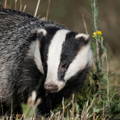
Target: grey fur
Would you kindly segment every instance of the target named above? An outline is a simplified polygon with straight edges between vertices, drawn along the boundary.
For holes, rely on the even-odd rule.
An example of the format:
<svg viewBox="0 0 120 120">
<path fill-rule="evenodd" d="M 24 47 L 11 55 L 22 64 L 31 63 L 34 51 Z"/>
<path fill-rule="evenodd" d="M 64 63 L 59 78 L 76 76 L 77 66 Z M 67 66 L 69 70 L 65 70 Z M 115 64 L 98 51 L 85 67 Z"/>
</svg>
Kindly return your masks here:
<svg viewBox="0 0 120 120">
<path fill-rule="evenodd" d="M 18 13 L 14 11 L 1 9 L 0 12 L 0 98 L 1 104 L 6 105 L 10 110 L 11 105 L 14 104 L 16 105 L 22 102 L 21 98 L 24 99 L 21 97 L 25 90 L 31 91 L 36 88 L 35 87 L 34 84 L 32 86 L 32 80 L 30 77 L 26 78 L 23 75 L 29 73 L 28 71 L 29 71 L 26 67 L 26 61 L 30 59 L 33 64 L 34 64 L 34 61 L 30 58 L 28 58 L 27 53 L 27 52 L 32 41 L 33 40 L 28 38 L 31 36 L 32 32 L 35 28 L 41 28 L 41 22 L 35 18 L 26 14 L 20 13 L 18 11 Z M 23 73 L 22 75 L 20 74 L 24 72 L 24 74 Z M 23 80 L 24 78 L 24 82 Z M 20 96 L 19 94 L 20 92 Z"/>
</svg>

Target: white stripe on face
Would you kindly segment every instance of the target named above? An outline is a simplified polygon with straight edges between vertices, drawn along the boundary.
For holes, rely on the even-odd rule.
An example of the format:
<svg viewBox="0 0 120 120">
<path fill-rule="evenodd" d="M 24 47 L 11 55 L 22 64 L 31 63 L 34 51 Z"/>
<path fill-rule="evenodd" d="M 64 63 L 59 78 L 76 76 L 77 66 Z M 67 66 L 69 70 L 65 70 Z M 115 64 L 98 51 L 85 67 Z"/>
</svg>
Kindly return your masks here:
<svg viewBox="0 0 120 120">
<path fill-rule="evenodd" d="M 57 76 L 58 72 L 58 67 L 59 67 L 62 49 L 62 46 L 66 38 L 66 36 L 69 31 L 64 29 L 60 30 L 59 29 L 53 37 L 50 44 L 48 51 L 48 57 L 47 62 L 48 68 L 46 80 L 45 84 L 46 83 L 50 83 L 57 84 L 59 88 L 59 85 L 61 85 L 57 83 L 59 82 L 60 84 L 60 81 L 58 81 L 58 74 Z"/>
<path fill-rule="evenodd" d="M 90 45 L 89 44 L 85 46 L 82 47 L 84 48 L 81 48 L 78 54 L 74 59 L 70 65 L 69 65 L 68 69 L 65 74 L 64 80 L 66 81 L 76 74 L 78 72 L 81 70 L 83 70 L 86 66 L 88 63 L 89 67 L 92 63 L 92 52 L 90 48 Z"/>
<path fill-rule="evenodd" d="M 44 74 L 44 72 L 41 59 L 40 48 L 40 42 L 41 41 L 37 40 L 31 43 L 31 44 L 27 55 L 32 58 L 33 58 L 37 67 L 40 71 L 40 72 Z"/>
<path fill-rule="evenodd" d="M 41 45 L 40 42 L 40 38 L 37 38 L 39 34 L 42 38 L 42 36 L 46 36 L 47 35 L 47 31 L 45 29 L 39 28 L 41 29 L 36 29 L 32 31 L 32 34 L 38 34 L 36 36 L 36 40 L 31 43 L 28 53 L 28 56 L 33 58 L 37 67 L 40 71 L 40 72 L 44 74 L 44 72 L 41 59 L 40 49 Z"/>
<path fill-rule="evenodd" d="M 38 39 L 36 42 L 36 44 L 34 54 L 34 60 L 37 66 L 37 67 L 40 71 L 40 72 L 44 73 L 44 72 L 41 59 L 40 48 L 40 43 Z"/>
</svg>

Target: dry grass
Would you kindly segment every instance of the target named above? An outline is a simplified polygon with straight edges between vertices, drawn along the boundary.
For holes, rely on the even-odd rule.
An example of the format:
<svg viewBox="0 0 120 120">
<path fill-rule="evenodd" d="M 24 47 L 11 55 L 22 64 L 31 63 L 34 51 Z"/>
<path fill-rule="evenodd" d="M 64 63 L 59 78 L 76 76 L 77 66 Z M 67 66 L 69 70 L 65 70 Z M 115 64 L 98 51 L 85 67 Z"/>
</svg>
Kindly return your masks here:
<svg viewBox="0 0 120 120">
<path fill-rule="evenodd" d="M 95 53 L 95 62 L 96 62 L 94 66 L 93 72 L 90 73 L 89 78 L 86 82 L 85 85 L 81 91 L 81 92 L 75 95 L 71 95 L 73 96 L 65 101 L 64 98 L 60 106 L 53 111 L 51 111 L 51 115 L 47 118 L 43 116 L 40 117 L 39 120 L 110 120 L 108 119 L 115 120 L 119 120 L 120 118 L 120 96 L 119 89 L 120 91 L 119 84 L 120 86 L 119 78 L 120 74 L 119 75 L 112 71 L 119 71 L 119 74 L 120 72 L 119 65 L 119 61 L 113 60 L 109 63 L 107 60 L 107 56 L 106 49 L 103 42 L 103 36 L 100 36 L 100 38 L 96 37 L 93 41 L 96 41 L 93 45 L 93 49 Z M 34 120 L 36 106 L 33 106 L 23 105 L 23 109 L 24 111 L 23 118 L 26 120 L 30 120 L 28 119 Z M 93 19 L 94 31 L 97 31 L 99 27 L 97 22 L 98 18 L 98 10 L 96 6 L 97 0 L 91 0 L 91 2 L 93 9 Z M 49 19 L 49 15 L 51 0 L 48 0 L 48 8 L 46 12 L 45 19 Z M 34 14 L 34 16 L 37 16 L 38 10 L 41 0 L 38 0 Z M 24 12 L 27 6 L 26 5 L 22 5 L 22 0 L 20 6 L 19 4 L 19 9 Z M 87 31 L 87 27 L 83 16 L 83 23 L 85 27 L 86 33 Z M 7 4 L 7 0 L 4 0 L 4 5 L 5 9 L 8 5 Z M 15 10 L 18 5 L 17 4 L 18 0 L 15 0 Z M 100 52 L 103 52 L 102 56 L 101 57 Z M 2 120 L 5 118 L 1 118 L 0 120 Z"/>
</svg>

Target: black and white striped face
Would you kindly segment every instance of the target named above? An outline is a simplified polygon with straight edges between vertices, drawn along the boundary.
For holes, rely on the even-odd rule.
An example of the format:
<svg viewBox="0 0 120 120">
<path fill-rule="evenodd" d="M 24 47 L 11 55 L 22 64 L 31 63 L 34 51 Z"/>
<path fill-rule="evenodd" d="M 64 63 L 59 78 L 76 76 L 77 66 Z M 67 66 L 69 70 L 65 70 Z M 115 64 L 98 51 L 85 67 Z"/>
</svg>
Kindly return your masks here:
<svg viewBox="0 0 120 120">
<path fill-rule="evenodd" d="M 40 50 L 37 49 L 37 52 L 35 52 L 37 61 L 36 59 L 35 61 L 37 66 L 44 74 L 46 79 L 45 80 L 44 87 L 47 91 L 52 92 L 57 92 L 61 90 L 65 86 L 67 81 L 69 81 L 69 79 L 77 74 L 81 71 L 87 67 L 85 66 L 90 66 L 92 63 L 92 54 L 89 42 L 89 36 L 85 34 L 81 33 L 77 34 L 79 33 L 72 32 L 66 29 L 58 29 L 54 27 L 52 28 L 46 28 L 46 30 L 38 30 L 38 34 L 43 31 L 44 35 L 39 42 L 39 44 L 38 49 L 40 46 Z M 41 62 L 40 60 L 41 58 Z"/>
</svg>

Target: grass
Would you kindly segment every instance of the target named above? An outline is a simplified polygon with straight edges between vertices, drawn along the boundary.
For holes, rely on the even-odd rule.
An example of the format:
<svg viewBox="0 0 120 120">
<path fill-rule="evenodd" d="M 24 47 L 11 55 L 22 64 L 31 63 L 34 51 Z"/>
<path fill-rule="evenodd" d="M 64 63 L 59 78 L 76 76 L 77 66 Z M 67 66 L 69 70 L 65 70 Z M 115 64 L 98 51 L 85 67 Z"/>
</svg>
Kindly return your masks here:
<svg viewBox="0 0 120 120">
<path fill-rule="evenodd" d="M 115 74 L 110 71 L 108 58 L 107 51 L 107 50 L 104 44 L 105 41 L 103 35 L 102 31 L 99 30 L 99 10 L 97 6 L 98 6 L 98 0 L 91 0 L 91 8 L 92 14 L 93 28 L 90 30 L 93 30 L 93 35 L 91 35 L 93 40 L 91 44 L 93 49 L 94 55 L 94 63 L 93 68 L 86 81 L 84 86 L 80 92 L 74 95 L 73 93 L 72 97 L 66 100 L 63 99 L 63 100 L 60 106 L 53 111 L 51 111 L 51 115 L 47 118 L 43 116 L 41 116 L 40 120 L 47 120 L 45 119 L 52 120 L 110 120 L 108 119 L 115 120 L 119 120 L 120 118 L 120 92 L 119 94 L 120 89 L 119 86 L 112 86 L 113 80 L 117 79 Z M 34 120 L 34 118 L 36 106 L 32 106 L 24 105 L 23 106 L 24 113 L 23 116 L 26 120 L 30 118 Z M 40 0 L 38 0 L 35 11 L 34 16 L 37 16 L 39 5 L 40 7 Z M 49 0 L 48 3 L 48 7 L 46 15 L 46 17 L 44 18 L 48 19 L 50 7 L 51 0 Z M 25 8 L 26 5 L 22 7 L 19 8 L 24 11 L 26 7 Z M 6 7 L 7 0 L 5 0 L 4 8 L 5 7 Z M 17 0 L 15 0 L 15 7 L 17 3 Z"/>
</svg>

